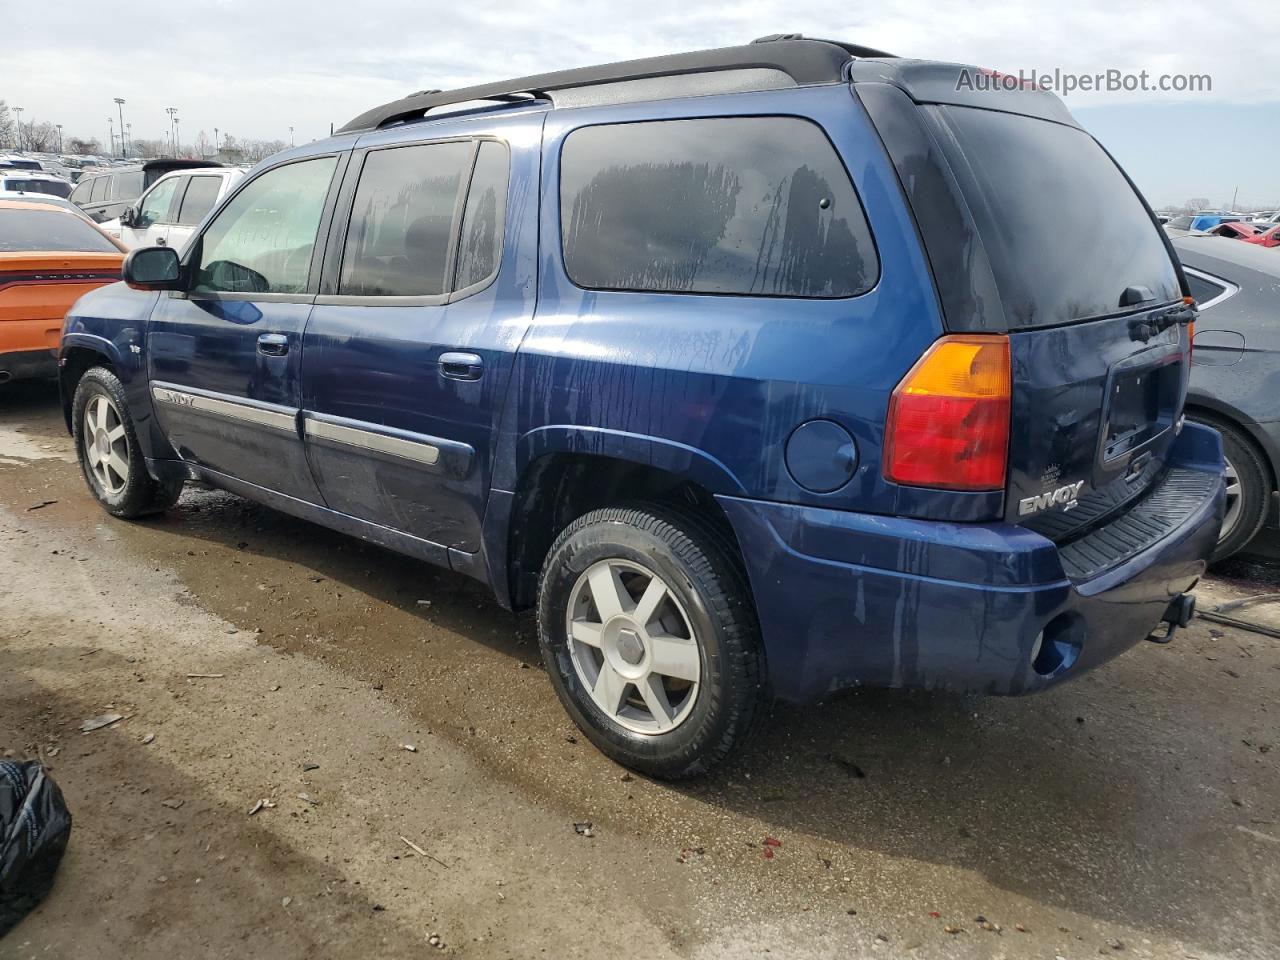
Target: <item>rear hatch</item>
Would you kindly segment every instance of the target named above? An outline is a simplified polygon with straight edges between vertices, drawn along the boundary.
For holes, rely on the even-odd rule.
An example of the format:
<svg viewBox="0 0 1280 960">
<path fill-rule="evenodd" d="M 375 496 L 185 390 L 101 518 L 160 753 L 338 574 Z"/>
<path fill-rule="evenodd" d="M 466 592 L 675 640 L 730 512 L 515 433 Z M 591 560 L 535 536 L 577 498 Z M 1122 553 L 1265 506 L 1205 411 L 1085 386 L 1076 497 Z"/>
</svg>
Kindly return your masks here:
<svg viewBox="0 0 1280 960">
<path fill-rule="evenodd" d="M 1162 476 L 1184 402 L 1189 366 L 1189 323 L 1195 311 L 1183 304 L 1184 284 L 1164 234 L 1128 178 L 1101 146 L 1075 123 L 1056 98 L 1040 91 L 1003 89 L 985 100 L 964 88 L 960 67 L 921 65 L 915 77 L 910 64 L 881 67 L 854 87 L 880 132 L 908 196 L 932 266 L 949 332 L 1008 335 L 1012 370 L 1011 416 L 1004 518 L 1028 526 L 1061 543 L 1083 534 L 1138 498 Z"/>
</svg>

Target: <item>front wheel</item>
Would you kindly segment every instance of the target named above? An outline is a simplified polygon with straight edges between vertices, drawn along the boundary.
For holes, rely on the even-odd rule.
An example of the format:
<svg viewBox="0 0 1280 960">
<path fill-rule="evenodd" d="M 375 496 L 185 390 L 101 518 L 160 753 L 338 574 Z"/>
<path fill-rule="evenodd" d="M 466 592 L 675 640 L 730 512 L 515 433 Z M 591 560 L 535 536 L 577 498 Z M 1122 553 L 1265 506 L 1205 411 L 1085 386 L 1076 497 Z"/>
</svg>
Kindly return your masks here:
<svg viewBox="0 0 1280 960">
<path fill-rule="evenodd" d="M 72 406 L 72 429 L 79 462 L 90 491 L 106 511 L 117 517 L 130 519 L 162 511 L 173 505 L 181 494 L 182 482 L 159 482 L 148 474 L 121 382 L 112 371 L 102 367 L 94 367 L 86 372 L 77 385 Z"/>
<path fill-rule="evenodd" d="M 757 623 L 745 579 L 724 534 L 692 514 L 662 506 L 604 508 L 583 516 L 564 530 L 548 553 L 539 582 L 538 625 L 543 658 L 557 694 L 574 721 L 600 750 L 624 765 L 658 778 L 677 779 L 700 774 L 728 756 L 747 737 L 764 704 L 764 666 Z"/>
</svg>

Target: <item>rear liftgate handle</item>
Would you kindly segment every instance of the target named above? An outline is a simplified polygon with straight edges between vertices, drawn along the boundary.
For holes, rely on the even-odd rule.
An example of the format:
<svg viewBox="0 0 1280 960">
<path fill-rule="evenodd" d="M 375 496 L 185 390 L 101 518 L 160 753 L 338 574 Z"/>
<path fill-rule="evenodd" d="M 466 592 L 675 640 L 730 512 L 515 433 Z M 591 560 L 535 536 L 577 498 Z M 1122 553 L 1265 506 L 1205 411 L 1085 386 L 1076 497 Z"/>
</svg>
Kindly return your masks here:
<svg viewBox="0 0 1280 960">
<path fill-rule="evenodd" d="M 439 359 L 439 366 L 442 377 L 464 381 L 474 381 L 481 378 L 483 371 L 483 362 L 481 357 L 473 353 L 465 352 L 450 351 L 442 354 Z"/>
</svg>

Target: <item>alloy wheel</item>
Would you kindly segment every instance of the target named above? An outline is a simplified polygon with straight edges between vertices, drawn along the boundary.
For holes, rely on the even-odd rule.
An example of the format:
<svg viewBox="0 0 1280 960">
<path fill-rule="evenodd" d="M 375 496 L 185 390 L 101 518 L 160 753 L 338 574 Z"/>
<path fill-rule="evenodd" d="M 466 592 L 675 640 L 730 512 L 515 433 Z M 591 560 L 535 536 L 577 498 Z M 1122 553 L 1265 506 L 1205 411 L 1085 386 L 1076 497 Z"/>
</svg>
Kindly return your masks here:
<svg viewBox="0 0 1280 960">
<path fill-rule="evenodd" d="M 94 394 L 86 406 L 82 442 L 87 464 L 94 477 L 105 493 L 114 496 L 120 494 L 129 482 L 129 452 L 125 426 L 118 410 L 109 398 L 101 394 Z"/>
<path fill-rule="evenodd" d="M 572 662 L 580 682 L 598 707 L 610 720 L 635 733 L 660 734 L 673 730 L 687 719 L 696 701 L 703 667 L 700 649 L 690 618 L 670 587 L 656 572 L 631 561 L 611 559 L 595 562 L 578 579 L 570 595 L 566 625 Z"/>
<path fill-rule="evenodd" d="M 1240 519 L 1243 507 L 1242 487 L 1238 472 L 1231 460 L 1226 459 L 1224 463 L 1224 474 L 1226 482 L 1226 511 L 1219 537 L 1219 542 L 1226 540 L 1233 532 Z"/>
</svg>

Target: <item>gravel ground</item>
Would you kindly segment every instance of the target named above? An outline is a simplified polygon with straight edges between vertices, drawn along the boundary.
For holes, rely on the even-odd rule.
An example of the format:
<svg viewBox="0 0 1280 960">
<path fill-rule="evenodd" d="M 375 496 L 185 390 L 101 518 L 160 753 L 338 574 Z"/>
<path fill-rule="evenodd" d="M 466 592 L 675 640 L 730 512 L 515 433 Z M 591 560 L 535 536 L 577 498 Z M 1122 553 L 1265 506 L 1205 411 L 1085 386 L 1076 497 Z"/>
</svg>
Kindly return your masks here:
<svg viewBox="0 0 1280 960">
<path fill-rule="evenodd" d="M 673 786 L 630 776 L 575 735 L 540 668 L 531 621 L 500 610 L 478 584 L 218 492 L 190 488 L 169 516 L 131 525 L 106 516 L 85 492 L 52 390 L 29 386 L 0 394 L 0 746 L 11 756 L 41 756 L 64 790 L 76 822 L 54 892 L 0 944 L 0 957 L 424 957 L 1029 957 L 1267 958 L 1280 956 L 1280 640 L 1199 620 L 1168 647 L 1144 644 L 1093 674 L 1034 698 L 1002 699 L 866 691 L 804 709 L 777 707 L 766 731 L 738 761 L 696 783 Z M 1257 556 L 1228 564 L 1201 590 L 1204 604 L 1279 590 L 1274 536 Z M 111 711 L 124 719 L 87 735 L 77 731 L 83 719 Z M 1270 623 L 1278 611 L 1261 606 L 1248 614 Z"/>
</svg>

